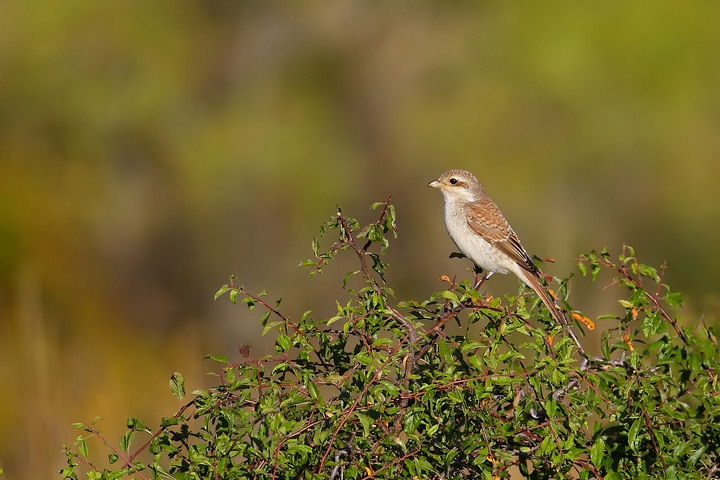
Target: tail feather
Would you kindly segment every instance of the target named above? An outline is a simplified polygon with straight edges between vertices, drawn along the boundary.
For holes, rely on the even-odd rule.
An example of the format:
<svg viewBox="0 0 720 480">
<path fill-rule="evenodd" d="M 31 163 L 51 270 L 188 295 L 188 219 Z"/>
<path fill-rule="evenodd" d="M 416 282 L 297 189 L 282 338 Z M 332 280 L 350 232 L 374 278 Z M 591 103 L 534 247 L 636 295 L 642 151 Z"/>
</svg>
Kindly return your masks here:
<svg viewBox="0 0 720 480">
<path fill-rule="evenodd" d="M 557 306 L 547 290 L 540 282 L 538 277 L 526 270 L 521 270 L 522 275 L 518 275 L 528 286 L 534 290 L 549 310 L 554 320 L 560 324 L 576 344 L 579 352 L 587 361 L 587 357 L 581 343 L 570 324 L 567 320 L 562 310 Z"/>
<path fill-rule="evenodd" d="M 530 272 L 523 269 L 521 280 L 527 285 L 535 291 L 547 308 L 554 319 L 560 324 L 564 326 L 568 325 L 566 318 L 562 310 L 557 306 L 547 290 L 545 288 L 540 282 L 537 276 Z"/>
</svg>

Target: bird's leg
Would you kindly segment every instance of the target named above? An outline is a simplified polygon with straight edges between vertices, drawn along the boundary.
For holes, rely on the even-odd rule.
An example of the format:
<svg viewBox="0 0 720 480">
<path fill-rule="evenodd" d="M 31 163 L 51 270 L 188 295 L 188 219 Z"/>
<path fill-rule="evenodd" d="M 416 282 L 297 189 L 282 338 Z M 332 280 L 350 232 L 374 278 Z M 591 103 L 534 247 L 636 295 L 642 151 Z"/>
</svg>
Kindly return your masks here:
<svg viewBox="0 0 720 480">
<path fill-rule="evenodd" d="M 490 278 L 490 276 L 495 272 L 486 272 L 481 278 L 480 275 L 484 271 L 481 268 L 474 264 L 474 285 L 473 289 L 478 290 L 486 280 Z"/>
<path fill-rule="evenodd" d="M 480 274 L 482 274 L 483 273 L 482 268 L 478 267 L 477 265 L 473 264 L 474 281 L 473 283 L 474 287 L 472 288 L 476 289 L 480 284 Z"/>
</svg>

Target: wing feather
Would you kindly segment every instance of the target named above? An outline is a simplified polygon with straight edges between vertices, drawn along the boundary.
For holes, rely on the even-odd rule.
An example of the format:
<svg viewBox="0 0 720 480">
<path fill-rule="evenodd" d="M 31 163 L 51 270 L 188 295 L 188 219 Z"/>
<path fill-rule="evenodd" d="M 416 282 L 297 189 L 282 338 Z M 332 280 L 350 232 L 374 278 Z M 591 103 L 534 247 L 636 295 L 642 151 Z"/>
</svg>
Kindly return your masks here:
<svg viewBox="0 0 720 480">
<path fill-rule="evenodd" d="M 539 275 L 539 271 L 532 261 L 529 255 L 520 242 L 517 236 L 493 201 L 487 197 L 483 201 L 466 204 L 465 211 L 468 226 L 476 233 L 488 242 L 496 247 L 532 274 Z"/>
</svg>

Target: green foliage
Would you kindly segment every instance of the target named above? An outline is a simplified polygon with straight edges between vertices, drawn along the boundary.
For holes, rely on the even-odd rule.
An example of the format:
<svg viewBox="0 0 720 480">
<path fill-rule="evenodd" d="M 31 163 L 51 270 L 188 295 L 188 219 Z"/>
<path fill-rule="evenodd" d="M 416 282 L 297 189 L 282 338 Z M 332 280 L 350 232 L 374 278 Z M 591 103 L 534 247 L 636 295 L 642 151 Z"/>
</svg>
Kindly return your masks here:
<svg viewBox="0 0 720 480">
<path fill-rule="evenodd" d="M 691 328 L 682 326 L 667 308 L 681 305 L 682 297 L 663 283 L 664 271 L 639 263 L 629 246 L 615 263 L 607 251 L 586 253 L 579 262 L 580 273 L 596 278 L 601 271 L 612 271 L 626 313 L 622 316 L 604 315 L 596 319 L 603 327 L 600 358 L 588 355 L 575 333 L 596 324 L 567 303 L 567 279 L 560 282 L 560 300 L 575 322 L 558 326 L 533 295 L 490 299 L 480 294 L 469 281 L 457 282 L 446 277 L 447 288 L 422 301 L 396 301 L 384 278 L 388 265 L 382 258 L 396 232 L 395 211 L 389 201 L 372 206 L 380 211 L 377 221 L 365 227 L 340 211 L 321 228 L 321 238 L 312 241 L 315 258 L 301 263 L 315 274 L 344 251 L 356 256 L 359 267 L 343 280 L 350 299 L 336 302 L 336 315 L 318 319 L 310 311 L 293 321 L 265 299 L 265 292 L 254 294 L 235 284 L 235 277 L 218 291 L 252 310 L 259 307 L 265 334 L 274 334 L 275 354 L 250 359 L 248 346 L 243 349 L 244 361 L 233 365 L 225 356 L 208 356 L 223 366 L 216 387 L 192 393 L 193 398 L 154 432 L 138 419 L 131 419 L 118 448 L 112 446 L 93 425 L 78 425 L 84 433 L 67 452 L 67 467 L 61 471 L 63 478 L 133 478 L 221 479 L 506 478 L 519 473 L 528 478 L 622 479 L 627 478 L 717 478 L 720 459 L 720 399 L 718 342 L 714 330 L 699 322 Z M 88 440 L 99 439 L 110 450 L 107 467 L 89 454 Z M 169 381 L 173 396 L 184 397 L 184 377 L 176 372 Z M 321 239 L 331 233 L 335 238 L 327 249 L 321 247 Z M 133 447 L 141 435 L 142 445 Z"/>
</svg>

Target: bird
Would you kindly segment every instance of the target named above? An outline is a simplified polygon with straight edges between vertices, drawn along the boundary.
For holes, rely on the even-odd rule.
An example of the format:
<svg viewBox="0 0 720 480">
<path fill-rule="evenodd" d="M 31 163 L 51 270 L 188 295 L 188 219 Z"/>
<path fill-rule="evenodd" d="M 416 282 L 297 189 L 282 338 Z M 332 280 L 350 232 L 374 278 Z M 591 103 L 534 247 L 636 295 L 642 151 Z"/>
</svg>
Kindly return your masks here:
<svg viewBox="0 0 720 480">
<path fill-rule="evenodd" d="M 476 177 L 469 170 L 453 169 L 444 173 L 436 180 L 430 182 L 427 186 L 439 189 L 444 196 L 444 219 L 449 235 L 464 256 L 473 261 L 475 265 L 485 271 L 485 276 L 475 287 L 495 273 L 506 274 L 510 272 L 514 274 L 537 294 L 549 311 L 554 320 L 561 325 L 567 325 L 565 317 L 541 282 L 544 277 L 495 203 L 486 192 Z"/>
</svg>

